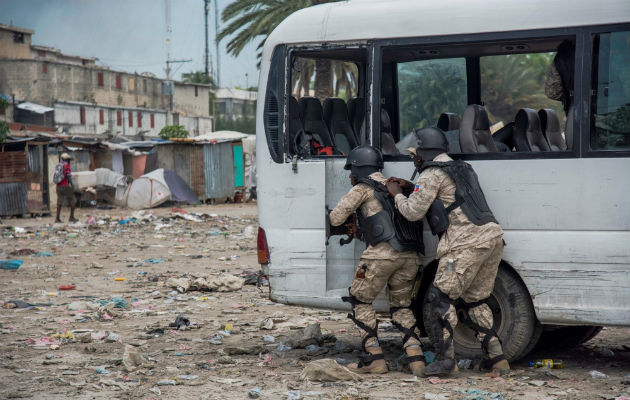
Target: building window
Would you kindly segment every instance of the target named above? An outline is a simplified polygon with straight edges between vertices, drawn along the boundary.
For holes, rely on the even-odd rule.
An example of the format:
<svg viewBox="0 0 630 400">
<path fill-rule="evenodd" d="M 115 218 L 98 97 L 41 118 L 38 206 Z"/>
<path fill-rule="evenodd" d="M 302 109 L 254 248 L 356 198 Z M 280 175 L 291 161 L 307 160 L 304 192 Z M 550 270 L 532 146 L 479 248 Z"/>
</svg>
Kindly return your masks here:
<svg viewBox="0 0 630 400">
<path fill-rule="evenodd" d="M 42 72 L 43 74 L 47 74 L 47 65 L 48 64 L 44 63 L 42 65 Z"/>
<path fill-rule="evenodd" d="M 198 88 L 196 85 L 194 88 L 195 93 L 195 97 L 198 97 Z"/>
<path fill-rule="evenodd" d="M 40 50 L 39 49 L 37 53 L 39 57 L 45 57 L 46 53 L 45 51 Z"/>
<path fill-rule="evenodd" d="M 101 87 L 105 86 L 104 85 L 103 72 L 98 72 L 97 75 L 98 86 Z"/>
<path fill-rule="evenodd" d="M 117 110 L 117 126 L 122 126 L 122 112 L 121 110 Z"/>
<path fill-rule="evenodd" d="M 142 116 L 140 112 L 138 112 L 137 115 L 137 125 L 138 127 L 142 127 Z"/>
<path fill-rule="evenodd" d="M 83 126 L 86 123 L 85 108 L 86 107 L 81 106 L 80 109 L 80 122 Z"/>
<path fill-rule="evenodd" d="M 133 127 L 133 116 L 132 111 L 129 111 L 128 114 L 128 123 L 129 127 Z"/>
<path fill-rule="evenodd" d="M 82 65 L 84 65 L 84 66 L 88 64 L 88 60 L 84 59 L 82 59 Z"/>
<path fill-rule="evenodd" d="M 104 124 L 104 110 L 100 109 L 102 110 L 99 110 L 99 124 L 102 125 Z"/>
<path fill-rule="evenodd" d="M 121 77 L 118 73 L 116 76 L 116 89 L 122 89 L 122 86 Z"/>
<path fill-rule="evenodd" d="M 24 33 L 18 32 L 14 32 L 13 36 L 14 40 L 14 42 L 19 43 L 24 43 Z"/>
<path fill-rule="evenodd" d="M 150 127 L 153 129 L 155 127 L 154 114 L 150 114 Z"/>
</svg>

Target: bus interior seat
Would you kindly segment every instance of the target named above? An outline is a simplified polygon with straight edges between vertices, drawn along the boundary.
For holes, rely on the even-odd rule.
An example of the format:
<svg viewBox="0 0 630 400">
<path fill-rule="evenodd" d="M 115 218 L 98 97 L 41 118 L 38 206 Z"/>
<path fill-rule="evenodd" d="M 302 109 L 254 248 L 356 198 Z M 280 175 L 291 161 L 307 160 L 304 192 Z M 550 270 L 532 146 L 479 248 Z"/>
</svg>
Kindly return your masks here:
<svg viewBox="0 0 630 400">
<path fill-rule="evenodd" d="M 345 154 L 347 154 L 353 149 L 358 146 L 358 141 L 350 124 L 348 118 L 348 112 L 346 104 L 344 100 L 339 98 L 328 98 L 324 101 L 323 108 L 323 114 L 324 120 L 339 150 Z"/>
<path fill-rule="evenodd" d="M 397 147 L 394 139 L 391 132 L 391 121 L 388 113 L 385 109 L 381 108 L 380 115 L 380 140 L 381 150 L 384 155 L 399 155 L 400 153 Z"/>
<path fill-rule="evenodd" d="M 349 99 L 347 104 L 348 108 L 348 115 L 349 121 L 353 129 L 358 140 L 359 144 L 365 142 L 364 128 L 365 114 L 366 112 L 365 99 L 361 97 L 358 97 Z"/>
<path fill-rule="evenodd" d="M 538 111 L 542 132 L 548 143 L 552 151 L 565 151 L 567 148 L 566 142 L 561 132 L 559 119 L 557 113 L 552 109 L 546 108 Z"/>
<path fill-rule="evenodd" d="M 550 151 L 550 147 L 542 133 L 539 117 L 535 110 L 528 108 L 524 108 L 519 110 L 516 116 L 515 121 L 514 139 L 516 151 L 523 152 L 525 151 L 538 152 Z"/>
<path fill-rule="evenodd" d="M 296 98 L 290 95 L 289 102 L 289 119 L 290 149 L 293 154 L 297 154 L 297 150 L 295 146 L 295 141 L 297 136 L 299 132 L 303 130 L 302 122 L 299 116 L 299 107 L 298 102 Z"/>
<path fill-rule="evenodd" d="M 567 117 L 565 127 L 565 139 L 567 147 L 567 150 L 572 150 L 573 142 L 573 136 L 574 114 L 574 107 L 575 106 L 571 105 L 567 113 Z"/>
<path fill-rule="evenodd" d="M 497 152 L 497 148 L 490 132 L 489 128 L 490 126 L 487 112 L 484 107 L 476 104 L 472 104 L 467 106 L 463 114 L 460 127 L 459 141 L 462 153 L 493 152 Z"/>
<path fill-rule="evenodd" d="M 446 112 L 441 114 L 438 120 L 437 125 L 438 128 L 445 132 L 450 131 L 458 130 L 460 126 L 461 122 L 461 118 L 455 113 L 450 113 Z"/>
<path fill-rule="evenodd" d="M 443 131 L 447 139 L 449 148 L 448 151 L 449 154 L 456 154 L 461 153 L 460 141 L 459 137 L 460 133 L 459 130 L 451 130 L 447 131 Z"/>
<path fill-rule="evenodd" d="M 331 147 L 335 147 L 334 142 L 330 135 L 327 127 L 323 120 L 323 115 L 321 103 L 316 97 L 302 97 L 298 101 L 302 123 L 304 130 L 312 135 L 322 146 Z"/>
<path fill-rule="evenodd" d="M 514 147 L 514 122 L 511 122 L 506 125 L 497 131 L 493 135 L 493 139 L 497 147 L 500 152 L 511 152 Z"/>
</svg>

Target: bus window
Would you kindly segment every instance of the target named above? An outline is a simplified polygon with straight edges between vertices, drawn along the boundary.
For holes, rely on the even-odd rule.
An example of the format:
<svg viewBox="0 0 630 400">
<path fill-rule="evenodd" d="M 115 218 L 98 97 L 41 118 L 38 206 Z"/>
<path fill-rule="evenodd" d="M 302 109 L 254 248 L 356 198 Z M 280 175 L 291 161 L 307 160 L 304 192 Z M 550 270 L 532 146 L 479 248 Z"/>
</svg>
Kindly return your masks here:
<svg viewBox="0 0 630 400">
<path fill-rule="evenodd" d="M 381 89 L 382 107 L 391 118 L 393 109 L 396 119 L 391 121 L 396 150 L 405 155 L 413 140 L 413 131 L 434 125 L 445 131 L 449 144 L 449 154 L 532 152 L 549 152 L 566 151 L 572 149 L 565 136 L 565 110 L 570 107 L 573 96 L 574 54 L 574 38 L 539 38 L 516 42 L 512 41 L 447 45 L 435 47 L 417 46 L 390 47 L 383 50 L 383 68 Z M 385 155 L 387 139 L 381 130 L 381 147 Z"/>
<path fill-rule="evenodd" d="M 400 151 L 405 154 L 408 146 L 404 145 L 410 138 L 409 134 L 414 130 L 435 125 L 442 113 L 462 114 L 467 104 L 467 93 L 466 62 L 465 58 L 455 58 L 451 59 L 425 60 L 397 63 L 399 119 L 400 140 L 397 146 Z"/>
<path fill-rule="evenodd" d="M 289 148 L 291 153 L 300 157 L 346 155 L 353 148 L 364 142 L 365 99 L 362 88 L 362 79 L 366 53 L 364 49 L 354 49 L 338 52 L 333 50 L 311 51 L 295 51 L 291 59 L 290 78 L 289 131 Z"/>
<path fill-rule="evenodd" d="M 564 111 L 559 96 L 553 99 L 548 97 L 545 93 L 546 77 L 556 54 L 554 51 L 545 53 L 515 54 L 480 57 L 481 89 L 481 98 L 487 110 L 491 122 L 506 124 L 514 120 L 519 110 L 525 107 L 536 110 L 545 109 L 551 109 L 556 112 L 561 121 L 564 117 Z"/>
<path fill-rule="evenodd" d="M 591 130 L 590 145 L 592 150 L 628 150 L 630 146 L 630 46 L 630 35 L 628 31 L 597 34 L 594 38 L 593 72 L 591 110 Z"/>
</svg>

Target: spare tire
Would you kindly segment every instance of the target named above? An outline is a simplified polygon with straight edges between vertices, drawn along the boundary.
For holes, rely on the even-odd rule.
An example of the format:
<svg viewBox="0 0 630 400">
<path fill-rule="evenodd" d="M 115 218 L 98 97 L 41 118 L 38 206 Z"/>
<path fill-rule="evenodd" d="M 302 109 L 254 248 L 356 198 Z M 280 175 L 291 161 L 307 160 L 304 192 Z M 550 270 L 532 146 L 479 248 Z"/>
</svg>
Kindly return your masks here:
<svg viewBox="0 0 630 400">
<path fill-rule="evenodd" d="M 502 341 L 504 353 L 510 362 L 525 356 L 533 347 L 541 333 L 529 292 L 517 274 L 509 267 L 502 264 L 499 268 L 493 291 L 487 303 L 493 311 L 494 323 L 493 327 Z M 455 350 L 457 358 L 478 359 L 483 356 L 480 343 L 477 339 L 473 330 L 459 322 L 454 333 Z M 425 328 L 436 322 L 431 320 L 431 306 L 425 293 L 422 309 L 423 321 Z M 432 343 L 437 343 L 431 328 L 426 330 Z"/>
</svg>

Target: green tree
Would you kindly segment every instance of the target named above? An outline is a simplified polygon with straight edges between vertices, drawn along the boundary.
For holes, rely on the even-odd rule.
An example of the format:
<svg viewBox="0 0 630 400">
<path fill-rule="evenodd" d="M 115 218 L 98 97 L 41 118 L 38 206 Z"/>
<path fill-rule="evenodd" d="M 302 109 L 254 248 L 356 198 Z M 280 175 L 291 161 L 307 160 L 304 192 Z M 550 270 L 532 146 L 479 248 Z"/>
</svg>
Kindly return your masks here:
<svg viewBox="0 0 630 400">
<path fill-rule="evenodd" d="M 261 39 L 257 47 L 259 60 L 267 37 L 282 21 L 294 12 L 304 8 L 319 4 L 339 1 L 341 0 L 236 0 L 225 8 L 222 14 L 222 21 L 228 25 L 217 36 L 218 41 L 231 37 L 226 46 L 228 53 L 237 56 L 247 44 L 259 38 Z M 315 96 L 321 99 L 328 97 L 332 91 L 333 79 L 333 73 L 331 69 L 331 60 L 323 59 L 317 59 L 315 63 L 317 72 L 315 79 Z"/>
<path fill-rule="evenodd" d="M 0 143 L 5 142 L 7 138 L 10 133 L 10 129 L 8 123 L 4 121 L 0 121 Z"/>
<path fill-rule="evenodd" d="M 189 136 L 189 132 L 182 126 L 178 125 L 171 125 L 163 127 L 158 136 L 163 139 L 178 138 L 186 138 Z"/>
</svg>

